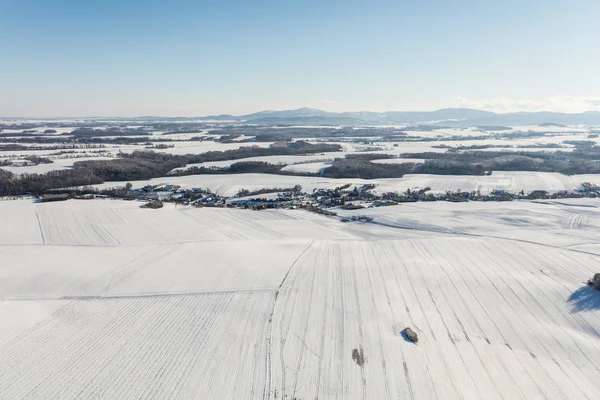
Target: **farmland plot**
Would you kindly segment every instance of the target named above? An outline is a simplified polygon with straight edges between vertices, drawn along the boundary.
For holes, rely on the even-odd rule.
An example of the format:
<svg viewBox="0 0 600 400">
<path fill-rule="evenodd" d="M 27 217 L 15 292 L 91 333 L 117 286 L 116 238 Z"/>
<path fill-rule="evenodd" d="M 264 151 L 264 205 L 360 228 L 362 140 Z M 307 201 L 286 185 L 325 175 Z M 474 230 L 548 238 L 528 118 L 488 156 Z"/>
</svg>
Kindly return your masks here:
<svg viewBox="0 0 600 400">
<path fill-rule="evenodd" d="M 71 200 L 67 202 L 37 203 L 26 201 L 0 201 L 0 244 L 37 244 L 83 246 L 137 246 L 239 239 L 262 240 L 286 238 L 311 240 L 321 238 L 354 239 L 358 237 L 348 232 L 336 221 L 303 211 L 263 211 L 259 213 L 248 210 L 237 210 L 179 207 L 168 204 L 159 211 L 138 208 L 141 202 L 107 201 Z"/>
<path fill-rule="evenodd" d="M 477 203 L 418 203 L 353 211 L 339 210 L 341 216 L 366 214 L 374 217 L 373 223 L 347 222 L 300 210 L 245 210 L 175 207 L 169 203 L 159 210 L 139 209 L 139 202 L 96 200 L 36 204 L 30 201 L 0 201 L 0 399 L 150 398 L 169 399 L 596 399 L 600 368 L 600 296 L 582 283 L 598 271 L 600 204 L 596 198 L 545 202 Z M 410 343 L 400 332 L 408 326 L 418 332 L 419 344 Z"/>
<path fill-rule="evenodd" d="M 583 182 L 589 182 L 600 185 L 600 174 L 585 174 L 569 176 L 558 173 L 544 172 L 494 172 L 489 176 L 457 175 L 406 174 L 401 178 L 385 178 L 368 180 L 362 179 L 338 179 L 318 177 L 276 175 L 270 174 L 243 174 L 243 181 L 237 174 L 221 175 L 199 175 L 177 176 L 133 182 L 135 188 L 168 182 L 187 188 L 201 187 L 224 196 L 235 196 L 241 188 L 253 191 L 266 188 L 290 188 L 298 184 L 302 186 L 304 190 L 309 192 L 315 189 L 338 187 L 348 183 L 353 185 L 376 184 L 375 193 L 396 192 L 404 192 L 408 189 L 422 189 L 428 186 L 433 192 L 442 193 L 449 191 L 479 191 L 483 194 L 488 194 L 495 190 L 505 190 L 517 193 L 523 190 L 527 193 L 536 190 L 546 190 L 550 192 L 569 190 L 576 190 Z M 123 186 L 128 182 L 108 182 L 93 186 L 99 189 L 104 189 Z M 302 163 L 296 166 L 301 167 Z"/>
<path fill-rule="evenodd" d="M 300 210 L 294 212 L 286 211 L 261 211 L 259 216 L 256 212 L 245 210 L 224 210 L 220 209 L 208 210 L 189 209 L 183 212 L 192 219 L 196 220 L 207 229 L 211 229 L 215 233 L 224 235 L 229 239 L 276 239 L 293 238 L 308 239 L 352 239 L 357 237 L 345 229 L 336 221 L 321 217 L 314 218 L 315 214 Z"/>
<path fill-rule="evenodd" d="M 196 175 L 168 177 L 168 179 L 160 178 L 133 182 L 135 188 L 142 187 L 149 184 L 152 185 L 168 182 L 172 184 L 180 185 L 185 188 L 201 188 L 208 189 L 217 194 L 230 197 L 235 195 L 242 189 L 246 189 L 251 191 L 268 188 L 281 188 L 279 189 L 291 188 L 298 184 L 302 186 L 305 191 L 309 191 L 320 188 L 334 188 L 348 183 L 359 184 L 370 183 L 366 180 L 356 179 L 336 179 L 315 177 L 295 176 L 278 175 L 268 174 L 243 174 L 243 179 L 238 175 L 234 174 L 222 175 Z M 105 183 L 93 186 L 99 189 L 103 189 L 123 186 L 128 182 L 105 182 Z"/>
<path fill-rule="evenodd" d="M 165 251 L 162 247 L 154 248 L 147 246 L 132 247 L 128 248 L 122 247 L 117 248 L 85 246 L 0 246 L 0 257 L 1 261 L 0 276 L 0 299 L 4 300 L 35 299 L 59 299 L 63 297 L 74 296 L 100 295 L 106 288 L 110 281 L 111 277 L 128 265 L 142 259 L 148 260 Z"/>
<path fill-rule="evenodd" d="M 43 321 L 59 309 L 66 305 L 70 301 L 66 300 L 52 300 L 33 302 L 25 302 L 17 300 L 8 301 L 7 299 L 0 302 L 0 315 L 3 315 L 0 319 L 0 347 L 5 343 L 23 331 L 36 324 Z"/>
<path fill-rule="evenodd" d="M 230 166 L 235 163 L 242 162 L 264 162 L 276 165 L 302 165 L 311 161 L 331 161 L 335 158 L 342 158 L 348 153 L 344 152 L 326 152 L 326 153 L 310 155 L 287 155 L 265 156 L 252 157 L 230 160 L 188 164 L 184 167 L 173 169 L 171 173 L 182 171 L 184 171 L 193 167 L 218 168 L 225 168 Z M 292 169 L 283 169 L 286 170 L 294 170 Z"/>
<path fill-rule="evenodd" d="M 160 254 L 155 253 L 152 257 L 139 257 L 111 274 L 111 280 L 104 293 L 106 296 L 117 295 L 137 295 L 143 293 L 184 293 L 220 291 L 238 291 L 272 289 L 277 287 L 294 261 L 310 243 L 306 241 L 280 241 L 273 243 L 266 241 L 242 241 L 238 243 L 230 241 L 226 242 L 191 243 L 163 246 Z"/>
<path fill-rule="evenodd" d="M 364 214 L 373 217 L 377 224 L 408 231 L 429 232 L 475 236 L 499 237 L 558 246 L 570 246 L 600 243 L 600 202 L 596 199 L 578 199 L 577 202 L 558 202 L 548 201 L 540 204 L 526 201 L 502 202 L 486 202 L 454 203 L 444 202 L 403 204 L 397 207 L 385 207 L 354 211 L 340 210 L 340 214 L 347 217 Z"/>
<path fill-rule="evenodd" d="M 69 302 L 42 321 L 21 332 L 0 345 L 2 360 L 0 367 L 0 399 L 62 399 L 85 398 L 128 399 L 176 399 L 180 398 L 217 399 L 262 399 L 266 382 L 265 355 L 269 313 L 274 296 L 274 291 L 247 293 L 221 293 L 184 296 L 153 296 L 142 298 L 101 299 Z"/>
<path fill-rule="evenodd" d="M 28 201 L 0 201 L 0 244 L 42 244 L 43 242 L 39 221 L 34 206 Z"/>
<path fill-rule="evenodd" d="M 588 255 L 520 243 L 475 239 L 430 239 L 374 242 L 320 242 L 311 247 L 293 268 L 279 294 L 273 319 L 270 360 L 272 373 L 271 398 L 406 399 L 449 399 L 458 398 L 513 399 L 549 398 L 592 399 L 597 392 L 600 318 L 588 304 L 567 300 L 578 290 L 580 274 L 592 274 L 595 259 Z M 419 345 L 408 343 L 399 332 L 408 325 L 419 333 Z"/>
<path fill-rule="evenodd" d="M 127 296 L 154 294 L 179 294 L 221 291 L 240 291 L 272 289 L 277 287 L 294 261 L 309 245 L 310 241 L 243 241 L 237 242 L 223 242 L 191 243 L 127 247 L 55 246 L 0 246 L 0 257 L 3 261 L 0 270 L 0 300 L 27 300 Z"/>
<path fill-rule="evenodd" d="M 44 239 L 44 243 L 60 245 L 90 245 L 107 246 L 157 244 L 225 238 L 225 236 L 203 230 L 201 226 L 177 210 L 171 205 L 165 208 L 165 212 L 157 213 L 152 210 L 139 209 L 140 202 L 104 201 L 98 201 L 94 203 L 94 212 L 89 211 L 90 204 L 88 200 L 72 200 L 68 202 L 44 203 L 35 205 Z"/>
<path fill-rule="evenodd" d="M 88 157 L 84 157 L 85 153 L 84 153 L 75 158 L 54 158 L 53 163 L 45 164 L 41 164 L 30 166 L 22 166 L 18 167 L 12 166 L 4 166 L 1 168 L 16 175 L 25 174 L 34 174 L 32 173 L 43 174 L 52 171 L 72 168 L 73 163 L 81 161 L 106 160 L 114 159 L 112 157 L 92 156 Z"/>
<path fill-rule="evenodd" d="M 331 166 L 332 162 L 328 161 L 326 162 L 319 162 L 299 164 L 292 165 L 288 165 L 281 170 L 283 171 L 291 172 L 320 173 L 322 170 Z"/>
</svg>

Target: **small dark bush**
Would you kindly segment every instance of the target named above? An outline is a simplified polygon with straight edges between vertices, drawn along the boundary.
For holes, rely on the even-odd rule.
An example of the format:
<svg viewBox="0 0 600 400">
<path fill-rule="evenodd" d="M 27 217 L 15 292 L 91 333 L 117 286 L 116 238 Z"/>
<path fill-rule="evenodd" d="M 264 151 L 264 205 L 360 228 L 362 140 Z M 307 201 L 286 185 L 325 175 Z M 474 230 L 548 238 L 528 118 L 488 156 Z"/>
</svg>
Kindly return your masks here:
<svg viewBox="0 0 600 400">
<path fill-rule="evenodd" d="M 163 206 L 163 202 L 159 200 L 152 200 L 140 206 L 140 208 L 157 209 L 162 208 Z"/>
</svg>

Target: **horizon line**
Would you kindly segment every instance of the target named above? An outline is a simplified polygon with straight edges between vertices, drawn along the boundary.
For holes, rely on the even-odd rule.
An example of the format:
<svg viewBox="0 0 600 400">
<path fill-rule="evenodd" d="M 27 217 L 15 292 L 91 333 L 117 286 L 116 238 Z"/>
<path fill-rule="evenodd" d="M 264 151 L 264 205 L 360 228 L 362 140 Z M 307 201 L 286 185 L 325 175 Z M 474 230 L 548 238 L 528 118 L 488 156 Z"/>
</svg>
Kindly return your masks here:
<svg viewBox="0 0 600 400">
<path fill-rule="evenodd" d="M 542 110 L 536 111 L 523 111 L 499 112 L 482 109 L 459 107 L 451 107 L 429 110 L 399 110 L 377 111 L 362 110 L 356 111 L 330 111 L 309 107 L 302 107 L 293 109 L 280 109 L 278 110 L 270 109 L 237 115 L 225 113 L 218 114 L 189 116 L 175 115 L 176 116 L 160 115 L 147 115 L 125 116 L 110 115 L 110 116 L 91 115 L 79 116 L 20 116 L 0 116 L 0 119 L 7 119 L 22 120 L 31 119 L 35 120 L 54 119 L 98 119 L 102 118 L 107 119 L 131 119 L 154 118 L 174 118 L 193 119 L 230 116 L 237 118 L 268 112 L 290 112 L 304 110 L 310 110 L 332 114 L 361 113 L 367 113 L 382 114 L 398 112 L 401 113 L 432 113 L 449 110 L 464 110 L 485 112 L 498 115 L 523 114 L 531 114 L 548 113 L 553 114 L 576 115 L 595 113 L 600 113 L 600 111 L 591 110 L 580 112 L 563 112 Z"/>
</svg>

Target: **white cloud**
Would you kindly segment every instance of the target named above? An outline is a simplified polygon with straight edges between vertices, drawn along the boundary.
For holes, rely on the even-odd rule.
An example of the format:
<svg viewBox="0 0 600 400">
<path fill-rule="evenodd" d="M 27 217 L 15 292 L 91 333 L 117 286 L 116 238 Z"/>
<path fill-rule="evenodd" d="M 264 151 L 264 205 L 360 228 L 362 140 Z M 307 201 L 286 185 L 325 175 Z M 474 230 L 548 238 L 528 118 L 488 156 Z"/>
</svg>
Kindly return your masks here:
<svg viewBox="0 0 600 400">
<path fill-rule="evenodd" d="M 513 99 L 500 98 L 492 99 L 483 99 L 477 100 L 460 97 L 453 99 L 454 106 L 459 107 L 479 109 L 502 113 L 525 111 L 549 111 L 554 112 L 577 113 L 589 111 L 600 111 L 600 97 L 596 96 L 577 97 L 573 96 L 553 96 L 548 98 L 539 100 Z"/>
</svg>

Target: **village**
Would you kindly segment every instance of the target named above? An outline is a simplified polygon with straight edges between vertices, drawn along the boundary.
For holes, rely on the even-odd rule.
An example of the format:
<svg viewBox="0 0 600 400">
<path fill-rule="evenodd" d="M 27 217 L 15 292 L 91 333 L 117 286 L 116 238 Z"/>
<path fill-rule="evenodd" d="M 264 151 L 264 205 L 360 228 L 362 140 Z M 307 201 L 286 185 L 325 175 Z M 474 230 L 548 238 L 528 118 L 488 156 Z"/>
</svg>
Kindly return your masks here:
<svg viewBox="0 0 600 400">
<path fill-rule="evenodd" d="M 168 184 L 149 185 L 136 189 L 129 183 L 122 187 L 99 190 L 91 188 L 83 188 L 75 191 L 63 190 L 39 197 L 40 202 L 64 201 L 71 199 L 119 199 L 144 202 L 140 207 L 154 209 L 161 208 L 165 202 L 194 207 L 238 208 L 256 210 L 275 209 L 303 209 L 323 215 L 336 215 L 335 209 L 352 210 L 376 207 L 394 206 L 403 203 L 444 201 L 453 202 L 484 201 L 500 202 L 518 200 L 536 200 L 578 198 L 600 198 L 600 187 L 584 181 L 577 190 L 551 192 L 544 190 L 535 190 L 527 193 L 523 191 L 515 193 L 504 190 L 493 190 L 485 195 L 478 191 L 461 191 L 437 193 L 428 187 L 421 189 L 407 189 L 404 193 L 391 192 L 377 193 L 375 184 L 353 185 L 349 183 L 332 189 L 316 189 L 311 192 L 306 191 L 299 185 L 287 188 L 266 188 L 254 191 L 242 189 L 233 196 L 224 196 L 203 188 L 185 188 L 178 185 Z"/>
</svg>

